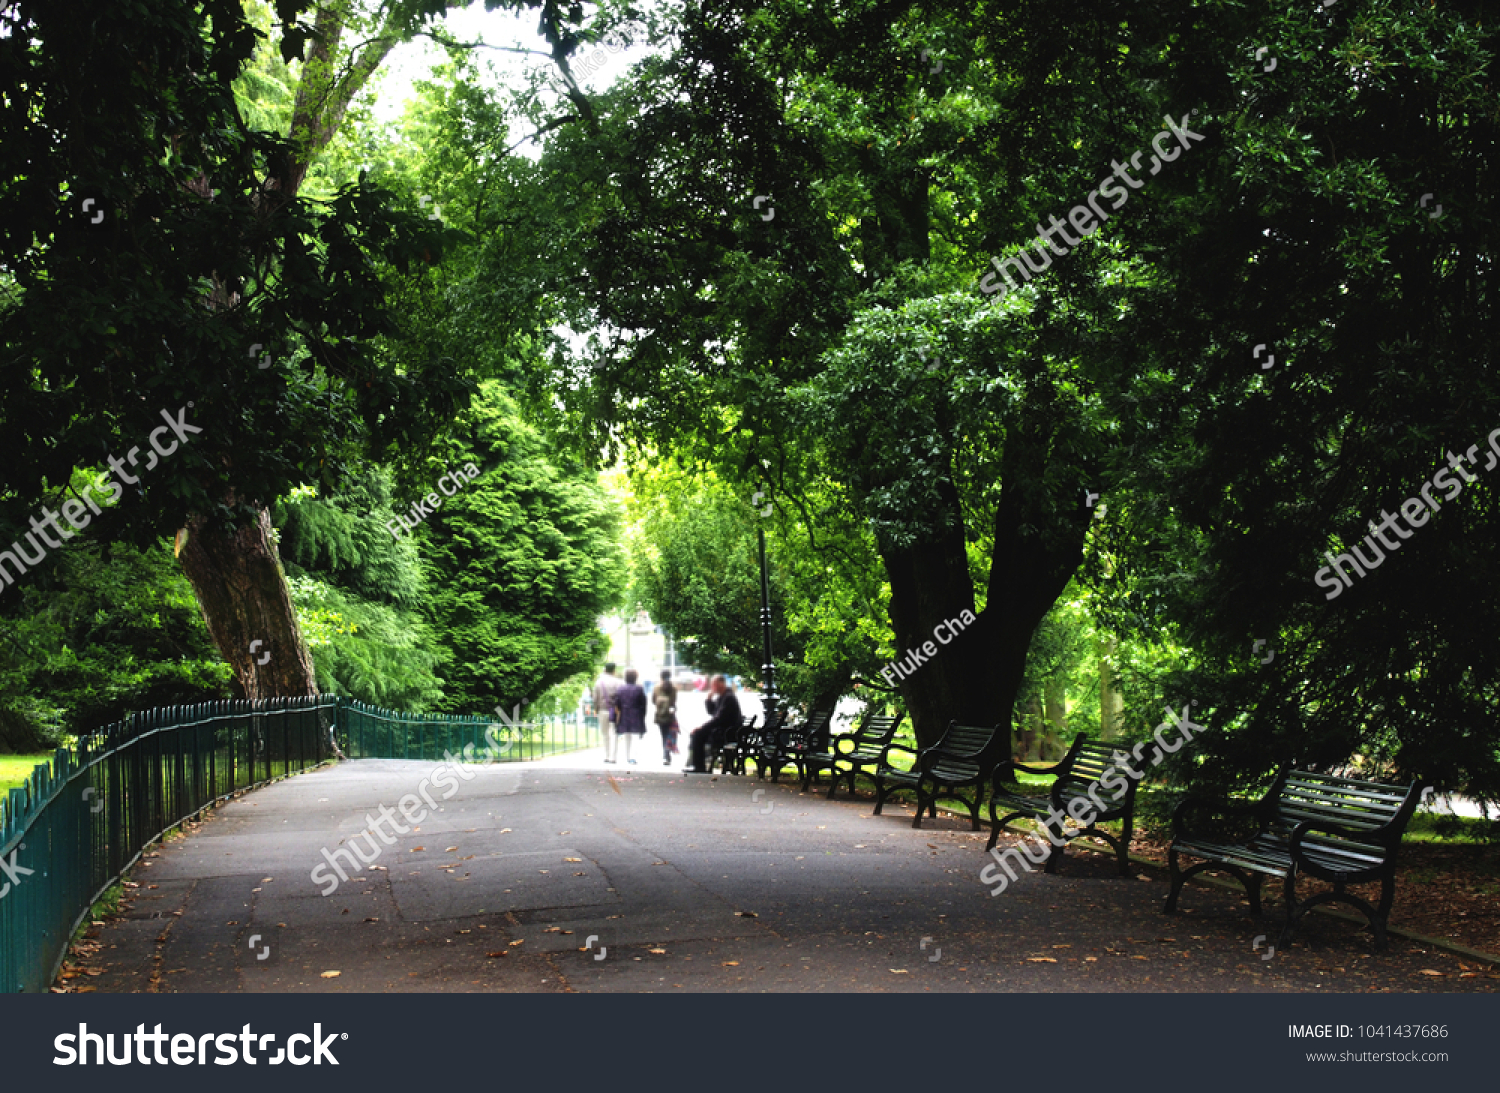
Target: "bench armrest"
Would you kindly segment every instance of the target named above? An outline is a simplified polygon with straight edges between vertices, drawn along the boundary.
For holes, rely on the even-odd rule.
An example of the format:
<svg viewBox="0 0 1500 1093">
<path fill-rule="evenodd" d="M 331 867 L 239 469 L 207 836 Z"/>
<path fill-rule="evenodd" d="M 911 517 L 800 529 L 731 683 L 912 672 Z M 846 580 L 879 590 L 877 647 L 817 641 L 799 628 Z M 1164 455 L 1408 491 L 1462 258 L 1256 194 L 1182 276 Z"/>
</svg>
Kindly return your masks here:
<svg viewBox="0 0 1500 1093">
<path fill-rule="evenodd" d="M 911 756 L 916 761 L 907 769 L 915 769 L 920 761 L 920 753 L 916 749 L 893 742 L 886 745 L 882 750 L 879 761 L 879 766 L 890 766 L 889 757 L 891 752 L 896 751 L 904 752 Z"/>
<path fill-rule="evenodd" d="M 1399 841 L 1400 832 L 1405 826 L 1405 819 L 1391 821 L 1377 828 L 1358 830 L 1343 827 L 1331 822 L 1316 820 L 1302 821 L 1295 826 L 1288 839 L 1289 852 L 1300 865 L 1307 861 L 1307 856 L 1302 846 L 1304 838 L 1312 832 L 1329 835 L 1356 843 L 1383 847 L 1388 861 Z"/>
<path fill-rule="evenodd" d="M 1263 819 L 1265 804 L 1264 800 L 1250 801 L 1238 801 L 1196 797 L 1183 798 L 1175 807 L 1172 816 L 1173 837 L 1192 836 L 1198 833 L 1189 822 L 1194 813 L 1206 812 L 1226 816 L 1252 816 Z"/>
</svg>

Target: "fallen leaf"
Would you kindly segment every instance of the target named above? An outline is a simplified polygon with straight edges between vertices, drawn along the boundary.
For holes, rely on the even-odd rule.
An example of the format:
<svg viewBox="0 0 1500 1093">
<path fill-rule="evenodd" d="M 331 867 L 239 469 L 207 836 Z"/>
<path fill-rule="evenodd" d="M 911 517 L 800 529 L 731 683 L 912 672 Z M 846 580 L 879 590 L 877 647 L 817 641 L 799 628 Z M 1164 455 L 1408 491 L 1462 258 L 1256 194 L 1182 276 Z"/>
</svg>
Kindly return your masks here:
<svg viewBox="0 0 1500 1093">
<path fill-rule="evenodd" d="M 509 828 L 503 828 L 499 833 L 509 833 L 513 830 Z"/>
<path fill-rule="evenodd" d="M 733 913 L 738 917 L 756 918 L 758 917 L 757 913 L 748 911 L 737 911 Z"/>
<path fill-rule="evenodd" d="M 508 957 L 508 949 L 486 953 L 486 958 L 497 958 Z"/>
<path fill-rule="evenodd" d="M 667 953 L 667 950 L 660 948 L 653 948 L 648 950 L 651 954 L 664 955 Z"/>
<path fill-rule="evenodd" d="M 409 852 L 416 852 L 425 850 L 425 846 L 417 846 L 412 848 Z"/>
<path fill-rule="evenodd" d="M 728 961 L 726 962 L 722 962 L 721 966 L 731 967 L 735 966 L 739 966 L 739 961 Z"/>
<path fill-rule="evenodd" d="M 1418 973 L 1424 975 L 1440 977 L 1444 977 L 1445 973 L 1436 970 L 1428 969 L 1423 969 Z"/>
<path fill-rule="evenodd" d="M 907 969 L 888 969 L 893 974 L 910 974 Z"/>
<path fill-rule="evenodd" d="M 562 933 L 563 931 L 561 927 L 551 926 L 544 929 L 542 932 L 547 933 Z"/>
<path fill-rule="evenodd" d="M 460 848 L 456 846 L 450 846 L 452 847 L 445 848 L 445 852 L 455 852 Z"/>
<path fill-rule="evenodd" d="M 514 947 L 523 944 L 525 939 L 517 939 L 509 942 L 509 947 Z"/>
<path fill-rule="evenodd" d="M 581 863 L 583 859 L 575 857 L 565 857 L 563 862 L 574 863 Z"/>
<path fill-rule="evenodd" d="M 322 972 L 320 977 L 326 979 L 338 978 L 342 972 L 335 970 Z"/>
<path fill-rule="evenodd" d="M 1029 962 L 1036 962 L 1057 963 L 1056 958 L 1048 957 L 1033 957 L 1031 958 L 1027 958 Z"/>
<path fill-rule="evenodd" d="M 379 917 L 366 917 L 362 922 L 369 923 L 375 923 L 379 922 Z"/>
<path fill-rule="evenodd" d="M 618 794 L 623 794 L 613 777 L 607 775 L 606 777 L 612 789 Z"/>
</svg>

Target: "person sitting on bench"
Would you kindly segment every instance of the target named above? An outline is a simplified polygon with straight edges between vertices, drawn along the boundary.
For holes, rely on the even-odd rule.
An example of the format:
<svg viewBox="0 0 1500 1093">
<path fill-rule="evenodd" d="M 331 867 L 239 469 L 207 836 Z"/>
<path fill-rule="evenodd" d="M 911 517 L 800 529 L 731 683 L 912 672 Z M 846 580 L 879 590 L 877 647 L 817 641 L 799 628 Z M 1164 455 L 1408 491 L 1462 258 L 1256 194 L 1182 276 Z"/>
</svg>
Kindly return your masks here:
<svg viewBox="0 0 1500 1093">
<path fill-rule="evenodd" d="M 690 765 L 684 768 L 684 773 L 708 773 L 706 762 L 706 751 L 711 743 L 720 748 L 733 730 L 737 732 L 743 721 L 738 700 L 723 674 L 715 674 L 711 680 L 710 687 L 711 694 L 707 701 L 707 708 L 711 718 L 690 734 Z"/>
</svg>

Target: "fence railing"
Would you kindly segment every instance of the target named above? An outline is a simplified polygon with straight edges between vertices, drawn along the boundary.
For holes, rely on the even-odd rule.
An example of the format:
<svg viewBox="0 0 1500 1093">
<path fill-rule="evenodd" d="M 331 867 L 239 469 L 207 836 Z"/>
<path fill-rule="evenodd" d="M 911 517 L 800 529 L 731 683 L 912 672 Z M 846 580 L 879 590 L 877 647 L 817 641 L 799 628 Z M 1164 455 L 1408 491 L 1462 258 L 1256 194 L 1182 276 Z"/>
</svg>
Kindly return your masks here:
<svg viewBox="0 0 1500 1093">
<path fill-rule="evenodd" d="M 331 695 L 304 698 L 225 702 L 150 710 L 86 735 L 34 770 L 25 784 L 0 801 L 0 992 L 45 991 L 54 979 L 75 930 L 99 898 L 165 833 L 230 794 L 322 764 L 342 749 L 349 758 L 443 759 L 446 753 L 475 761 L 516 762 L 588 747 L 595 742 L 592 728 L 571 715 L 517 723 L 480 717 L 402 714 Z"/>
<path fill-rule="evenodd" d="M 24 787 L 12 789 L 0 811 L 0 991 L 46 991 L 64 957 L 71 935 L 99 897 L 139 858 L 144 849 L 166 832 L 230 793 L 319 764 L 331 757 L 337 698 L 323 697 L 225 702 L 150 710 L 92 732 L 35 769 Z"/>
<path fill-rule="evenodd" d="M 449 755 L 475 761 L 513 762 L 530 760 L 590 747 L 597 743 L 595 727 L 574 714 L 548 716 L 519 722 L 475 716 L 419 715 L 386 710 L 348 699 L 340 702 L 339 737 L 349 758 L 385 758 L 440 761 Z"/>
</svg>

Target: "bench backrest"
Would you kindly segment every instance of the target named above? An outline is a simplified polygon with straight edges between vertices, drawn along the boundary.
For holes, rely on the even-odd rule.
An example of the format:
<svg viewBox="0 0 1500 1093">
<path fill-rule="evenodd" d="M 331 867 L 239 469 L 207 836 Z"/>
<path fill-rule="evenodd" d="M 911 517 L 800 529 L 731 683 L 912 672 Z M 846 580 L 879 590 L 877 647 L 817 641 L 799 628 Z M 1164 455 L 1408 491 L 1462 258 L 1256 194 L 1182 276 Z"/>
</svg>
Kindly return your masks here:
<svg viewBox="0 0 1500 1093">
<path fill-rule="evenodd" d="M 809 746 L 815 746 L 824 741 L 828 735 L 833 710 L 813 710 L 799 725 L 795 726 L 792 734 L 794 739 Z"/>
<path fill-rule="evenodd" d="M 1111 766 L 1120 769 L 1114 757 L 1119 748 L 1108 743 L 1089 739 L 1086 734 L 1078 734 L 1064 762 L 1067 774 L 1074 779 L 1089 783 L 1098 781 Z"/>
<path fill-rule="evenodd" d="M 874 714 L 867 716 L 863 723 L 851 734 L 857 747 L 868 749 L 882 748 L 892 740 L 903 715 L 899 713 L 894 715 Z"/>
<path fill-rule="evenodd" d="M 748 736 L 753 730 L 758 715 L 742 716 L 740 727 L 727 730 L 725 738 L 725 743 L 737 743 Z"/>
<path fill-rule="evenodd" d="M 1283 772 L 1274 788 L 1274 810 L 1268 821 L 1267 833 L 1286 840 L 1298 823 L 1306 821 L 1329 823 L 1355 832 L 1372 832 L 1398 821 L 1383 839 L 1374 840 L 1370 845 L 1386 845 L 1398 841 L 1420 798 L 1420 784 L 1397 786 L 1298 770 Z M 1350 845 L 1348 841 L 1314 833 L 1308 840 L 1310 845 Z"/>
<path fill-rule="evenodd" d="M 1114 743 L 1090 739 L 1085 733 L 1079 733 L 1075 738 L 1068 752 L 1054 769 L 1056 780 L 1052 791 L 1054 798 L 1060 800 L 1075 795 L 1086 794 L 1097 784 L 1108 809 L 1130 808 L 1138 781 L 1126 775 L 1114 756 L 1122 749 Z M 1126 783 L 1122 789 L 1113 777 L 1109 786 L 1103 785 L 1103 777 L 1112 767 L 1118 780 Z M 1133 763 L 1127 756 L 1127 763 Z"/>
<path fill-rule="evenodd" d="M 1002 726 L 974 726 L 960 725 L 956 721 L 951 723 L 936 745 L 922 752 L 923 767 L 944 778 L 953 779 L 976 777 L 988 777 L 998 760 L 997 741 L 1002 740 L 1008 745 L 1008 733 L 1002 732 Z"/>
<path fill-rule="evenodd" d="M 778 709 L 768 716 L 764 724 L 758 728 L 753 727 L 754 718 L 750 718 L 741 737 L 742 743 L 753 744 L 768 737 L 773 738 L 784 727 L 787 715 L 783 709 Z"/>
</svg>

